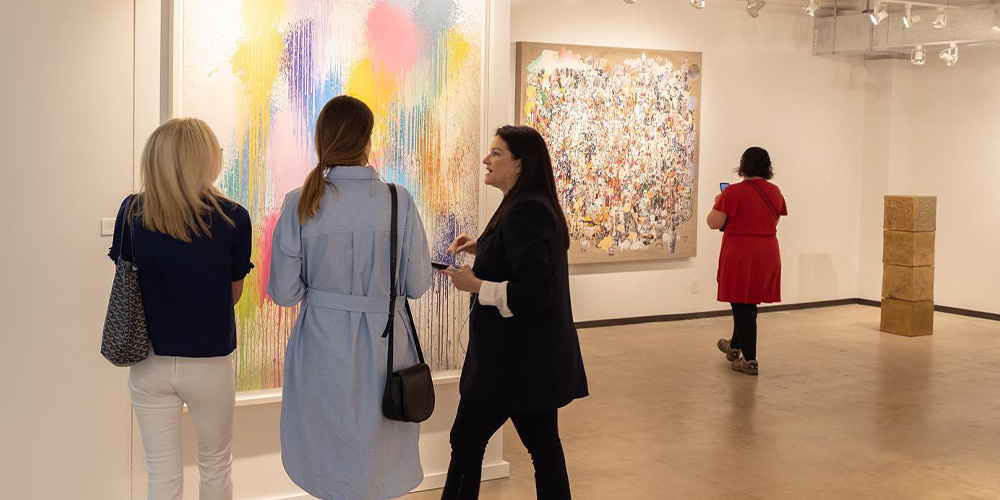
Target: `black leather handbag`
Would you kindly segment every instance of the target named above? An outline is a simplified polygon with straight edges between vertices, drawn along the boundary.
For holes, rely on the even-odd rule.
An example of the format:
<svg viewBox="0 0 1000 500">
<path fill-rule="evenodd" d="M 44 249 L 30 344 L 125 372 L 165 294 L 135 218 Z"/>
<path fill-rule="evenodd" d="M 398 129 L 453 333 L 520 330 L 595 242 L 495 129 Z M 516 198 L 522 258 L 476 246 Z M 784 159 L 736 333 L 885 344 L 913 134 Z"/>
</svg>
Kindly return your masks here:
<svg viewBox="0 0 1000 500">
<path fill-rule="evenodd" d="M 388 322 L 381 338 L 388 338 L 387 371 L 387 378 L 383 396 L 382 409 L 385 418 L 396 421 L 417 423 L 427 420 L 432 414 L 436 402 L 430 368 L 425 362 L 407 299 L 402 297 L 405 304 L 405 311 L 410 327 L 410 332 L 417 352 L 419 363 L 393 373 L 394 320 L 396 305 L 396 284 L 398 231 L 397 227 L 398 215 L 398 206 L 396 186 L 388 183 L 390 192 L 392 209 L 390 235 L 390 296 Z"/>
</svg>

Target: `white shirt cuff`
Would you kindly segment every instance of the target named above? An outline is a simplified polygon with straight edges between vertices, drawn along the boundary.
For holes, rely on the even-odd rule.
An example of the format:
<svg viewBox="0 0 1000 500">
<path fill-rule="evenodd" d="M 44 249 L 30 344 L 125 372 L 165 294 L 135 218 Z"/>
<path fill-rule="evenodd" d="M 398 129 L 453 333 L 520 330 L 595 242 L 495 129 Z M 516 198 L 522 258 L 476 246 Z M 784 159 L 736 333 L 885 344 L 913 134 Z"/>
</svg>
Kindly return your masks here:
<svg viewBox="0 0 1000 500">
<path fill-rule="evenodd" d="M 478 297 L 479 303 L 486 306 L 493 306 L 497 308 L 503 318 L 509 318 L 513 316 L 513 312 L 509 308 L 507 302 L 507 282 L 497 283 L 498 282 L 483 281 Z"/>
</svg>

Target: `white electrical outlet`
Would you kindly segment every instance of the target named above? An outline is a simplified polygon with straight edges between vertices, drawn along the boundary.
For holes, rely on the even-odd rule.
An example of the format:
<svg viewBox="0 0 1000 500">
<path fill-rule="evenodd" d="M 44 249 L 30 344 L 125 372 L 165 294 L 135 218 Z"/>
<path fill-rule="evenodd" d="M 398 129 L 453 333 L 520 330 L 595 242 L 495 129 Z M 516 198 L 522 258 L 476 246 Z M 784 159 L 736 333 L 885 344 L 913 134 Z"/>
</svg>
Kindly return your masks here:
<svg viewBox="0 0 1000 500">
<path fill-rule="evenodd" d="M 692 294 L 697 294 L 698 292 L 698 280 L 696 279 L 692 279 L 691 281 L 690 290 Z"/>
<path fill-rule="evenodd" d="M 102 218 L 100 221 L 100 231 L 102 237 L 115 235 L 114 234 L 116 218 Z"/>
</svg>

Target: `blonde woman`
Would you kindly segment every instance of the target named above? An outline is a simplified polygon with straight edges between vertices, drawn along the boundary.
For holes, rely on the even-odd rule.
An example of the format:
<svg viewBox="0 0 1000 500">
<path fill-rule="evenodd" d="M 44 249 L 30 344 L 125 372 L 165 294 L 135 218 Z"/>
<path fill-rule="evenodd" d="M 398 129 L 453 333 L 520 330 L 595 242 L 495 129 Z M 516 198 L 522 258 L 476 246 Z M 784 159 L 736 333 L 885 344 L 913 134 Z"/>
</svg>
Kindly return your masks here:
<svg viewBox="0 0 1000 500">
<path fill-rule="evenodd" d="M 381 500 L 405 495 L 423 480 L 418 449 L 419 424 L 390 421 L 383 416 L 381 406 L 386 379 L 388 340 L 382 336 L 389 319 L 391 192 L 368 162 L 375 116 L 364 102 L 348 96 L 338 96 L 329 101 L 319 114 L 314 137 L 319 161 L 302 186 L 287 195 L 273 235 L 268 292 L 276 303 L 285 306 L 302 305 L 288 343 L 285 361 L 280 430 L 283 466 L 291 479 L 310 495 L 325 500 L 359 499 Z M 419 298 L 431 285 L 432 271 L 426 233 L 411 194 L 398 185 L 398 263 L 395 295 L 401 297 L 391 315 L 394 322 L 394 370 L 415 365 L 417 358 L 404 315 L 405 298 Z"/>
<path fill-rule="evenodd" d="M 148 358 L 130 368 L 129 387 L 146 454 L 149 500 L 181 499 L 182 493 L 181 414 L 186 402 L 197 434 L 201 500 L 232 500 L 231 457 L 235 389 L 233 355 L 237 340 L 233 306 L 241 296 L 244 277 L 251 271 L 251 224 L 247 210 L 225 197 L 212 185 L 222 170 L 221 148 L 212 130 L 201 119 L 172 119 L 156 129 L 148 140 L 141 155 L 142 191 L 124 199 L 117 217 L 115 233 L 109 256 L 114 262 L 120 254 L 136 263 L 152 349 Z"/>
</svg>

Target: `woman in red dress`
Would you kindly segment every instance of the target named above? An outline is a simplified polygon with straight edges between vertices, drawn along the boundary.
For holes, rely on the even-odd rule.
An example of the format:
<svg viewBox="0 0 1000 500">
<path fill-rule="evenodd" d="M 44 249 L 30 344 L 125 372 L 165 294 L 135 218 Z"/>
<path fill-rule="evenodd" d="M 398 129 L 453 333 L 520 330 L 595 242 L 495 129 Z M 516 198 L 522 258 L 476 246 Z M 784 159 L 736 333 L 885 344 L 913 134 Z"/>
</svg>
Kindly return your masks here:
<svg viewBox="0 0 1000 500">
<path fill-rule="evenodd" d="M 734 327 L 732 340 L 720 339 L 717 345 L 731 363 L 733 369 L 749 375 L 758 375 L 758 364 L 756 356 L 757 330 L 756 320 L 758 304 L 780 302 L 781 262 L 776 230 L 779 218 L 788 214 L 785 201 L 778 187 L 768 181 L 773 175 L 770 158 L 767 151 L 758 147 L 751 147 L 742 154 L 738 173 L 744 180 L 728 187 L 716 197 L 714 206 L 707 219 L 710 228 L 724 231 L 719 261 L 717 301 L 730 303 L 733 311 Z"/>
</svg>

